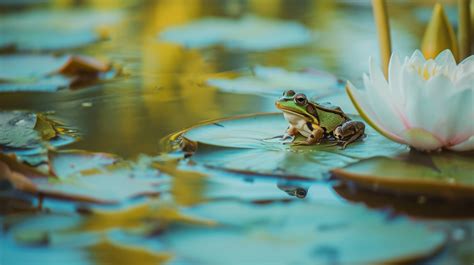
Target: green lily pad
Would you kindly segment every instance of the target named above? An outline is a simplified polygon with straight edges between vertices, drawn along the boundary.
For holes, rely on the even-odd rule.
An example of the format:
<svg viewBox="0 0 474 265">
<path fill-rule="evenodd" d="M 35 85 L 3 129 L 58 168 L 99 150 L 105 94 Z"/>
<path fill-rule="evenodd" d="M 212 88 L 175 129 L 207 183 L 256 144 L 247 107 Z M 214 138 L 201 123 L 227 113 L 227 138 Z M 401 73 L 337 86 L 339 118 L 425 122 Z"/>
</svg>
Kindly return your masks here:
<svg viewBox="0 0 474 265">
<path fill-rule="evenodd" d="M 76 140 L 74 138 L 64 133 L 64 130 L 58 131 L 59 124 L 43 115 L 22 111 L 0 111 L 0 151 L 4 153 L 15 153 L 25 155 L 39 154 L 46 150 L 48 146 L 60 146 L 68 144 Z"/>
<path fill-rule="evenodd" d="M 366 127 L 367 138 L 350 145 L 344 150 L 337 146 L 333 146 L 329 143 L 310 146 L 293 146 L 289 144 L 285 144 L 279 139 L 269 139 L 283 134 L 287 127 L 287 123 L 281 113 L 267 113 L 230 118 L 211 122 L 191 128 L 182 134 L 184 149 L 195 149 L 197 142 L 197 150 L 193 155 L 191 159 L 206 166 L 238 172 L 277 176 L 289 178 L 314 178 L 319 179 L 323 178 L 328 170 L 346 165 L 368 157 L 385 155 L 390 156 L 406 151 L 406 147 L 390 141 L 377 133 L 370 126 Z M 357 121 L 359 118 L 354 116 Z"/>
<path fill-rule="evenodd" d="M 183 229 L 164 236 L 164 241 L 173 251 L 178 259 L 196 264 L 363 264 L 376 264 L 412 261 L 430 256 L 437 252 L 444 244 L 446 237 L 443 232 L 430 230 L 426 227 L 403 218 L 392 220 L 377 212 L 372 212 L 361 206 L 333 204 L 297 203 L 275 203 L 267 205 L 246 204 L 228 201 L 209 204 L 189 209 L 190 214 L 217 221 L 222 226 L 210 229 L 202 228 L 190 230 Z"/>
<path fill-rule="evenodd" d="M 97 31 L 98 27 L 115 24 L 121 19 L 121 14 L 117 12 L 104 12 L 88 10 L 72 11 L 63 11 L 33 10 L 35 11 L 24 12 L 7 15 L 3 15 L 0 19 L 0 49 L 6 49 L 12 47 L 17 50 L 27 51 L 48 50 L 68 49 L 75 48 L 101 40 L 104 37 Z"/>
<path fill-rule="evenodd" d="M 257 66 L 253 70 L 254 76 L 244 76 L 233 79 L 212 78 L 207 80 L 208 84 L 226 92 L 246 94 L 252 94 L 276 97 L 281 96 L 283 92 L 291 88 L 295 90 L 306 94 L 312 97 L 320 97 L 336 91 L 341 88 L 342 83 L 333 75 L 326 72 L 310 70 L 299 72 L 290 72 L 281 68 Z"/>
<path fill-rule="evenodd" d="M 384 191 L 393 192 L 444 197 L 452 199 L 474 199 L 474 155 L 467 153 L 468 154 L 445 152 L 432 154 L 412 153 L 397 159 L 384 157 L 376 157 L 358 162 L 343 168 L 335 169 L 331 173 L 336 177 L 345 180 L 353 181 L 362 186 Z"/>
<path fill-rule="evenodd" d="M 172 27 L 167 29 L 159 35 L 159 40 L 177 43 L 190 48 L 203 48 L 216 45 L 222 45 L 227 48 L 232 49 L 241 50 L 260 51 L 304 45 L 310 42 L 312 38 L 312 32 L 299 23 L 292 21 L 283 21 L 266 19 L 253 16 L 246 16 L 240 19 L 218 18 L 207 18 L 195 21 L 190 24 Z"/>
</svg>

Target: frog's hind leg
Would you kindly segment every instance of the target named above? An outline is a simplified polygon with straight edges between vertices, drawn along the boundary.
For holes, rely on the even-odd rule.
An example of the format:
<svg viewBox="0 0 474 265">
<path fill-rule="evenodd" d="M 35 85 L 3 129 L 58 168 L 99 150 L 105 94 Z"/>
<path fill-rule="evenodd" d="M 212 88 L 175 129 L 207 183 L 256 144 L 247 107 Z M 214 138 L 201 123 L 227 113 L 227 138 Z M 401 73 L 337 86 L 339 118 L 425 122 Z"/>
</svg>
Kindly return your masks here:
<svg viewBox="0 0 474 265">
<path fill-rule="evenodd" d="M 341 149 L 345 149 L 347 146 L 348 145 L 354 142 L 360 138 L 362 138 L 364 135 L 364 130 L 360 130 L 362 131 L 359 131 L 354 134 L 348 139 L 344 141 Z"/>
</svg>

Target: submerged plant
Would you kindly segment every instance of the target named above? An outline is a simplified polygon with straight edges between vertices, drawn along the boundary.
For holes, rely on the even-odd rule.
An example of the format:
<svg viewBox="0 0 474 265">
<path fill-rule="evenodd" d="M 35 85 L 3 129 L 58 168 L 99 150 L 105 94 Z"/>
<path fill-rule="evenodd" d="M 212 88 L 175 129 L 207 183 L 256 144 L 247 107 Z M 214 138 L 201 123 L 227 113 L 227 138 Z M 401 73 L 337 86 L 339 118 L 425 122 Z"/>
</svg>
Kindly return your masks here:
<svg viewBox="0 0 474 265">
<path fill-rule="evenodd" d="M 370 61 L 369 74 L 363 76 L 365 90 L 356 89 L 352 83 L 348 82 L 347 91 L 352 101 L 363 118 L 383 135 L 397 142 L 409 145 L 415 149 L 427 151 L 438 150 L 442 148 L 457 151 L 463 151 L 474 150 L 474 56 L 470 56 L 457 65 L 451 50 L 445 50 L 434 59 L 426 60 L 422 53 L 416 50 L 411 57 L 406 57 L 402 64 L 397 54 L 392 55 L 389 66 L 388 82 L 382 72 L 371 57 Z"/>
</svg>

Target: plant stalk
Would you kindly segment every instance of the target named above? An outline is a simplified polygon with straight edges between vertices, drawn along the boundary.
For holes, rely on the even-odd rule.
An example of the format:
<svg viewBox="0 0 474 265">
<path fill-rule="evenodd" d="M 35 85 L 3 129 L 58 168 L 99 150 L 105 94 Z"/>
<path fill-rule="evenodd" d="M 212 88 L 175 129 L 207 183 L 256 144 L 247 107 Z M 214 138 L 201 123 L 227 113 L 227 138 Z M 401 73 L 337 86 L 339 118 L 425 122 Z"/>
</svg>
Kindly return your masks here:
<svg viewBox="0 0 474 265">
<path fill-rule="evenodd" d="M 372 0 L 372 4 L 375 21 L 378 37 L 381 60 L 384 74 L 387 79 L 388 77 L 388 67 L 391 54 L 391 42 L 389 22 L 387 8 L 387 4 L 385 0 Z"/>
<path fill-rule="evenodd" d="M 458 30 L 459 50 L 460 51 L 459 55 L 459 62 L 471 55 L 471 30 L 470 7 L 470 0 L 458 0 L 458 6 L 459 26 Z"/>
</svg>

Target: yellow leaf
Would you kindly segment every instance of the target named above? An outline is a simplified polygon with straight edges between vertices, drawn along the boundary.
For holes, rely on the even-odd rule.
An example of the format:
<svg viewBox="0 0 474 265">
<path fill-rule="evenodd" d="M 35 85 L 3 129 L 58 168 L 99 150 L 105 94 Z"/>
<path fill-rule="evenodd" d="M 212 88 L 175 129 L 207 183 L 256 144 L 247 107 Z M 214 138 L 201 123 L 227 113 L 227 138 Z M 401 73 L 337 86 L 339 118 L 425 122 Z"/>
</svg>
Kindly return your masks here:
<svg viewBox="0 0 474 265">
<path fill-rule="evenodd" d="M 434 58 L 441 52 L 446 49 L 450 49 L 457 60 L 459 58 L 458 53 L 458 46 L 454 32 L 452 27 L 448 20 L 443 8 L 441 4 L 437 3 L 434 8 L 431 19 L 426 30 L 422 41 L 421 48 L 422 52 L 427 59 Z"/>
<path fill-rule="evenodd" d="M 158 228 L 166 227 L 171 224 L 178 223 L 182 223 L 206 225 L 214 225 L 215 223 L 211 221 L 196 219 L 192 217 L 181 214 L 177 208 L 167 205 L 147 202 L 124 210 L 114 211 L 94 211 L 77 227 L 72 230 L 99 232 L 111 229 L 139 230 L 145 227 L 151 226 Z"/>
<path fill-rule="evenodd" d="M 136 247 L 126 246 L 121 245 L 113 243 L 107 240 L 104 240 L 96 244 L 88 247 L 87 247 L 90 257 L 99 265 L 111 265 L 109 264 L 120 265 L 138 264 L 145 265 L 154 265 L 163 264 L 169 260 L 172 256 L 170 254 L 162 252 L 163 253 L 157 253 Z"/>
</svg>

